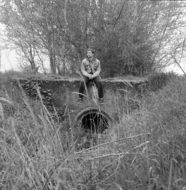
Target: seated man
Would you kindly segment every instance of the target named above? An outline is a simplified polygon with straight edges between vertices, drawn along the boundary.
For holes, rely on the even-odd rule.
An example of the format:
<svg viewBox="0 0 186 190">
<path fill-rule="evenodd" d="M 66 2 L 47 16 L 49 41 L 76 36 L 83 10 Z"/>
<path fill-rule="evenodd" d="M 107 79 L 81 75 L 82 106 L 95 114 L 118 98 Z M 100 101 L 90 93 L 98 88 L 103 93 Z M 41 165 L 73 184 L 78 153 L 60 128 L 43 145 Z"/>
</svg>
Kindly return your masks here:
<svg viewBox="0 0 186 190">
<path fill-rule="evenodd" d="M 79 99 L 82 100 L 83 100 L 83 94 L 85 90 L 85 88 L 84 83 L 85 83 L 87 87 L 91 79 L 92 80 L 93 80 L 98 90 L 98 94 L 100 102 L 103 102 L 103 88 L 100 79 L 100 70 L 101 72 L 100 62 L 99 60 L 95 58 L 94 54 L 94 50 L 90 49 L 88 49 L 87 52 L 87 58 L 83 59 L 82 63 L 81 64 L 81 72 L 83 76 L 84 80 L 84 82 L 82 82 L 81 83 L 79 90 Z"/>
</svg>

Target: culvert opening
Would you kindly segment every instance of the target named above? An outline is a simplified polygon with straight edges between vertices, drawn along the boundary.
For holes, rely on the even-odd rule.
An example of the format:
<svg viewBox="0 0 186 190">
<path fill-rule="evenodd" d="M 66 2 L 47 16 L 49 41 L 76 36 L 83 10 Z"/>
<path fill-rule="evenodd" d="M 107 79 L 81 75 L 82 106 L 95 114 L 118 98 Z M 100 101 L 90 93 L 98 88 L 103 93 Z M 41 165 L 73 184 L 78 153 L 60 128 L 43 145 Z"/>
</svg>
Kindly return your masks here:
<svg viewBox="0 0 186 190">
<path fill-rule="evenodd" d="M 109 115 L 104 112 L 97 109 L 88 109 L 83 111 L 79 114 L 78 115 L 76 121 L 77 121 L 78 127 L 82 128 L 85 132 L 98 133 L 102 133 L 107 129 L 109 128 L 111 121 L 111 117 L 110 119 Z"/>
<path fill-rule="evenodd" d="M 81 126 L 86 132 L 99 133 L 103 133 L 103 131 L 105 131 L 108 127 L 108 120 L 102 115 L 98 113 L 90 113 L 86 115 L 82 118 L 81 125 Z"/>
</svg>

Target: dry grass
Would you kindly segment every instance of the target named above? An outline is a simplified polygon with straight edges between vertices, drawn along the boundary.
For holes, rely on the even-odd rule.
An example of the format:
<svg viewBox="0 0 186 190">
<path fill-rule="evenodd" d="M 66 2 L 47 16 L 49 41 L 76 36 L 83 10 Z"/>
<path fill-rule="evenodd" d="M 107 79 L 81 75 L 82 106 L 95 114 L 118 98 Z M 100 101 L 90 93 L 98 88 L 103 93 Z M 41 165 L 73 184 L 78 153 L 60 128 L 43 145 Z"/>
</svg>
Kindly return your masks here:
<svg viewBox="0 0 186 190">
<path fill-rule="evenodd" d="M 32 189 L 45 190 L 102 190 L 142 190 L 146 189 L 151 190 L 183 190 L 186 186 L 186 151 L 185 147 L 186 143 L 186 108 L 186 78 L 173 80 L 165 87 L 157 93 L 153 93 L 143 99 L 139 104 L 139 109 L 132 112 L 127 112 L 122 115 L 119 123 L 114 126 L 101 137 L 98 141 L 98 145 L 90 148 L 77 151 L 75 148 L 75 141 L 73 131 L 68 122 L 59 123 L 53 120 L 51 115 L 42 102 L 42 98 L 38 92 L 40 99 L 36 104 L 39 104 L 37 112 L 33 109 L 24 93 L 22 95 L 24 106 L 14 104 L 15 108 L 14 114 L 10 116 L 3 115 L 0 122 L 0 189 L 9 189 L 28 190 Z"/>
</svg>

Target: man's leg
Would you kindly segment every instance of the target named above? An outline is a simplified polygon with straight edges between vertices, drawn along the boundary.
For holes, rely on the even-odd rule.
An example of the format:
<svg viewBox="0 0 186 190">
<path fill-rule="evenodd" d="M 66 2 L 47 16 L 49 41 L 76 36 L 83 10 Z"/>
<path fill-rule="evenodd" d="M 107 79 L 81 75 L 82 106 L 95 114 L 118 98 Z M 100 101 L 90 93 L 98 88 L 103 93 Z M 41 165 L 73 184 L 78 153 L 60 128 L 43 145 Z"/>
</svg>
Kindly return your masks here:
<svg viewBox="0 0 186 190">
<path fill-rule="evenodd" d="M 82 99 L 83 99 L 83 95 L 85 90 L 85 83 L 87 87 L 88 79 L 87 77 L 84 77 L 84 81 L 81 82 L 79 89 L 79 98 Z"/>
<path fill-rule="evenodd" d="M 103 89 L 100 77 L 98 77 L 100 76 L 96 77 L 93 79 L 98 90 L 98 95 L 100 99 L 103 99 Z"/>
</svg>

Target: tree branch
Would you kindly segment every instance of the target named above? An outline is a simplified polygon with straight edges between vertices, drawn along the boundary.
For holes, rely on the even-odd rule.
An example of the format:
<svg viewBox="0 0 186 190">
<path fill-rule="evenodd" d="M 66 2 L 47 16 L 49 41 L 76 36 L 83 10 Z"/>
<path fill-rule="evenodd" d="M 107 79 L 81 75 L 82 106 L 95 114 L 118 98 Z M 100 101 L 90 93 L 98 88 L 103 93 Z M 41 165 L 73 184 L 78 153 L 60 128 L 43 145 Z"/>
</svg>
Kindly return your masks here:
<svg viewBox="0 0 186 190">
<path fill-rule="evenodd" d="M 122 14 L 125 4 L 125 0 L 124 1 L 118 15 L 115 20 L 113 26 L 113 30 L 115 28 Z"/>
<path fill-rule="evenodd" d="M 186 73 L 182 67 L 180 63 L 183 56 L 183 52 L 185 43 L 185 37 L 182 44 L 182 49 L 180 58 L 179 62 L 176 58 L 176 57 L 171 54 L 171 56 L 174 60 L 175 62 L 185 75 Z"/>
</svg>

